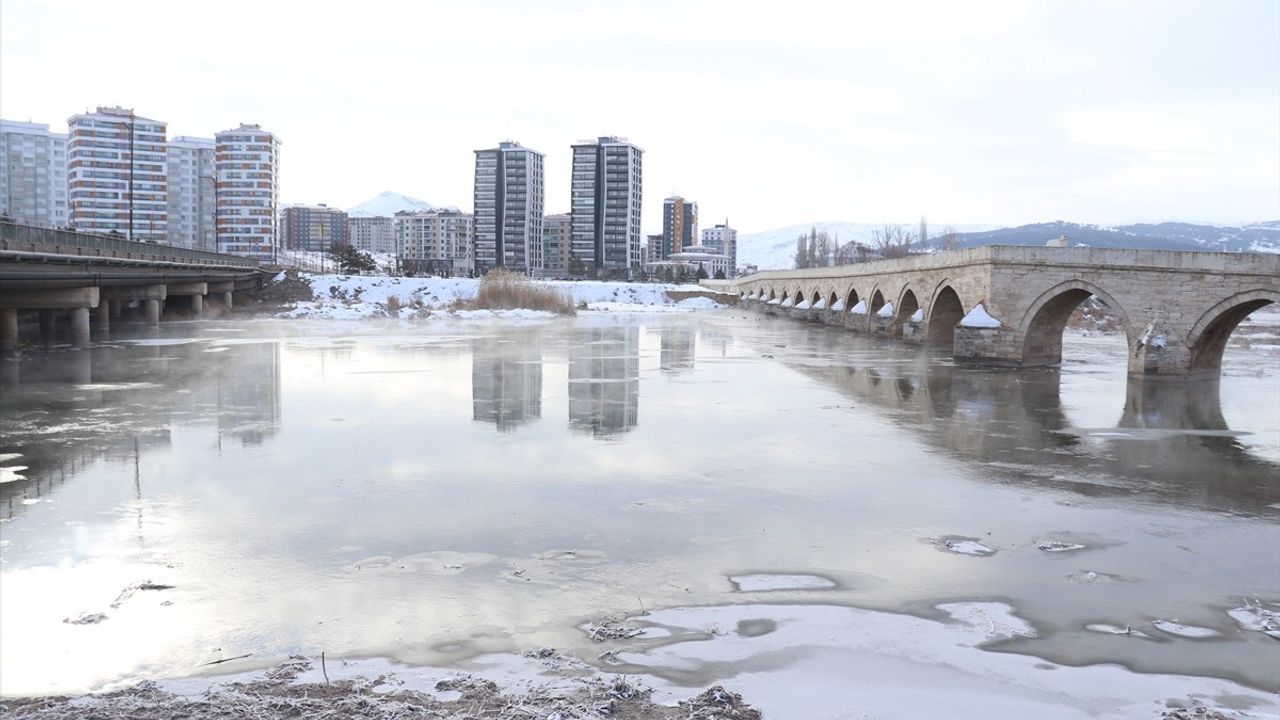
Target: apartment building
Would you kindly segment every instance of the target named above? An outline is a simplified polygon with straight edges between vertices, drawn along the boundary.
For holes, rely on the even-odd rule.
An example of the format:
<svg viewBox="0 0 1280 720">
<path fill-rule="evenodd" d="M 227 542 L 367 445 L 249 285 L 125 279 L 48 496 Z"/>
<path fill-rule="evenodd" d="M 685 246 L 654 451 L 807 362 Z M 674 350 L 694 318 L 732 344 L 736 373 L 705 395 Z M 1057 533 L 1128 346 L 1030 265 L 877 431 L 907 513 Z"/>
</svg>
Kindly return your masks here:
<svg viewBox="0 0 1280 720">
<path fill-rule="evenodd" d="M 168 177 L 166 140 L 167 124 L 161 121 L 137 116 L 133 110 L 120 107 L 98 107 L 96 112 L 73 115 L 68 121 L 67 159 L 68 189 L 68 224 L 81 231 L 121 234 L 131 239 L 155 242 L 168 242 Z"/>
<path fill-rule="evenodd" d="M 351 244 L 358 250 L 369 253 L 396 253 L 396 236 L 395 221 L 392 217 L 372 216 L 348 216 L 348 230 Z"/>
<path fill-rule="evenodd" d="M 215 222 L 216 179 L 214 171 L 215 141 L 211 138 L 177 136 L 168 141 L 166 150 L 168 185 L 168 240 L 170 244 L 216 252 Z"/>
<path fill-rule="evenodd" d="M 661 257 L 655 258 L 651 256 L 651 260 L 669 259 L 672 254 L 682 252 L 685 248 L 697 244 L 697 203 L 678 196 L 673 196 L 664 199 L 663 216 L 663 239 L 660 247 Z"/>
<path fill-rule="evenodd" d="M 26 224 L 64 228 L 68 223 L 67 172 L 67 134 L 51 133 L 47 124 L 0 120 L 0 198 L 0 214 Z"/>
<path fill-rule="evenodd" d="M 423 212 L 397 212 L 395 219 L 397 251 L 403 270 L 415 274 L 433 274 L 445 276 L 460 276 L 473 274 L 474 262 L 471 252 L 474 233 L 474 217 L 450 208 Z"/>
<path fill-rule="evenodd" d="M 572 243 L 571 224 L 571 215 L 567 213 L 543 216 L 544 264 L 544 273 L 549 276 L 560 277 L 567 275 L 570 271 Z"/>
<path fill-rule="evenodd" d="M 513 142 L 501 142 L 497 148 L 475 151 L 474 199 L 475 219 L 475 271 L 480 274 L 499 267 L 530 275 L 539 274 L 544 267 L 543 226 L 544 191 L 543 186 L 543 154 Z"/>
<path fill-rule="evenodd" d="M 281 143 L 276 136 L 257 125 L 243 124 L 237 128 L 216 133 L 215 173 L 217 178 L 216 219 L 218 251 L 246 256 L 269 262 L 274 261 L 278 242 L 278 186 Z"/>
<path fill-rule="evenodd" d="M 639 268 L 641 249 L 642 149 L 619 137 L 603 136 L 572 145 L 573 155 L 571 194 L 571 219 L 572 251 L 578 260 L 585 264 L 588 274 L 600 277 L 629 277 Z"/>
<path fill-rule="evenodd" d="M 314 205 L 294 204 L 282 208 L 280 230 L 281 245 L 287 249 L 312 252 L 325 252 L 335 245 L 346 245 L 350 243 L 348 215 L 345 211 L 322 204 Z"/>
<path fill-rule="evenodd" d="M 713 250 L 718 254 L 726 256 L 729 260 L 727 273 L 729 277 L 736 277 L 737 259 L 737 230 L 730 227 L 726 218 L 725 223 L 716 225 L 711 228 L 703 229 L 701 239 L 701 245 Z"/>
</svg>

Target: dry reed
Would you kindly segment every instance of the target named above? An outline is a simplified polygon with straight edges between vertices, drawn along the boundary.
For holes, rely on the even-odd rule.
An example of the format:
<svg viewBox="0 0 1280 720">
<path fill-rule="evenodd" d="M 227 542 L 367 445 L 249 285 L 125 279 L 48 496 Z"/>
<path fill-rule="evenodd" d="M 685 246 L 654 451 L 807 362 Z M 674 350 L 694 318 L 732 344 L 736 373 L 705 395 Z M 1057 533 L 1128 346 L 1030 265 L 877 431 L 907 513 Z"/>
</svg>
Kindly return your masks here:
<svg viewBox="0 0 1280 720">
<path fill-rule="evenodd" d="M 476 296 L 465 305 L 473 309 L 527 309 L 545 311 L 572 316 L 575 312 L 571 295 L 566 291 L 533 281 L 523 275 L 503 270 L 494 270 L 485 275 L 481 280 Z"/>
</svg>

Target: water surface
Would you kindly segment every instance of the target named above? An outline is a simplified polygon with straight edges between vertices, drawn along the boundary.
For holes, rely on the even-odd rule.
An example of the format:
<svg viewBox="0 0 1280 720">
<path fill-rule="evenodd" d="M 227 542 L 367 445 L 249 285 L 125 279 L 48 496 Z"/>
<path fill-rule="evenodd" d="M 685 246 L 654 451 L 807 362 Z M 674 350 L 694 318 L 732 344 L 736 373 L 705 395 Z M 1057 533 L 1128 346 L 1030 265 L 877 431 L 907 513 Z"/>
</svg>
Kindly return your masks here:
<svg viewBox="0 0 1280 720">
<path fill-rule="evenodd" d="M 1118 663 L 1137 670 L 1212 675 L 1280 691 L 1276 640 L 1241 628 L 1225 614 L 1248 599 L 1280 600 L 1280 374 L 1274 352 L 1232 349 L 1222 387 L 1146 388 L 1126 383 L 1123 341 L 1076 337 L 1061 372 L 1011 372 L 957 368 L 946 358 L 893 343 L 736 310 L 654 317 L 599 314 L 535 325 L 276 322 L 177 323 L 80 352 L 55 350 L 1 363 L 0 450 L 15 479 L 0 486 L 0 692 L 13 694 L 77 691 L 144 676 L 188 674 L 208 662 L 243 655 L 264 665 L 289 654 L 382 655 L 413 663 L 450 665 L 484 653 L 548 645 L 597 655 L 579 625 L 608 613 L 658 607 L 755 602 L 842 604 L 938 617 L 937 603 L 973 599 L 1007 601 L 1041 634 L 996 646 L 1069 664 Z M 732 579 L 772 574 L 819 578 L 758 593 Z M 1216 630 L 1212 639 L 1180 638 L 1151 628 L 1157 618 Z M 1147 628 L 1150 642 L 1088 631 L 1098 623 Z M 712 682 L 733 669 L 708 665 L 681 676 L 691 684 Z M 952 551 L 973 542 L 995 552 L 974 556 Z M 1084 548 L 1046 553 L 1046 541 Z"/>
</svg>

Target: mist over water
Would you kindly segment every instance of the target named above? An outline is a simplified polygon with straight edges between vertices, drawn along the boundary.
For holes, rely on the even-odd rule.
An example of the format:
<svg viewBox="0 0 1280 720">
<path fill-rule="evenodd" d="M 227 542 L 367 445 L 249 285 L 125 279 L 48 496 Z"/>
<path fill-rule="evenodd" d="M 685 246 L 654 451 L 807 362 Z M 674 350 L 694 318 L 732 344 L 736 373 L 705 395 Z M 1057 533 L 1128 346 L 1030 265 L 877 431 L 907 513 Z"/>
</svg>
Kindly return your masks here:
<svg viewBox="0 0 1280 720">
<path fill-rule="evenodd" d="M 1213 675 L 1280 691 L 1275 639 L 1242 629 L 1225 613 L 1248 599 L 1280 600 L 1280 371 L 1273 352 L 1230 349 L 1221 384 L 1149 387 L 1126 382 L 1124 343 L 1116 338 L 1072 336 L 1061 371 L 1015 372 L 959 368 L 944 356 L 832 329 L 726 311 L 649 317 L 599 314 L 534 325 L 233 322 L 165 324 L 157 335 L 0 362 L 0 464 L 8 469 L 0 488 L 0 661 L 6 695 L 77 691 L 144 676 L 189 674 L 207 662 L 246 654 L 265 665 L 290 653 L 388 656 L 413 663 L 451 664 L 485 653 L 549 645 L 596 656 L 578 625 L 609 612 L 747 601 L 732 577 L 778 574 L 826 578 L 805 590 L 772 590 L 767 601 L 841 604 L 937 617 L 937 603 L 981 598 L 1008 602 L 1040 632 L 998 647 L 1070 664 L 1111 662 L 1142 671 Z M 1209 641 L 1161 635 L 1146 643 L 1087 631 L 1086 624 L 1143 625 L 1162 618 L 1218 631 Z M 950 551 L 947 543 L 977 543 L 995 553 L 978 557 Z M 1084 546 L 1064 553 L 1039 549 L 1049 541 Z M 719 670 L 703 668 L 689 682 L 714 682 Z"/>
</svg>

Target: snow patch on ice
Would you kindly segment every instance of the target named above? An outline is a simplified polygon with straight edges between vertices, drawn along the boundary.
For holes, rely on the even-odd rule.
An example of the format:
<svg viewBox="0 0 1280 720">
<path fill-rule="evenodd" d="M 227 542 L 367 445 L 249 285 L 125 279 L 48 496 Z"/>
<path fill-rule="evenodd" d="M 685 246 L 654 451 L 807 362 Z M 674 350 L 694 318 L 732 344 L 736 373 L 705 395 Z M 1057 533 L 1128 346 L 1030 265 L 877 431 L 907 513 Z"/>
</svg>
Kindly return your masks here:
<svg viewBox="0 0 1280 720">
<path fill-rule="evenodd" d="M 917 310 L 910 316 L 910 321 L 916 323 L 924 321 L 924 311 L 922 308 Z"/>
<path fill-rule="evenodd" d="M 1181 637 L 1195 639 L 1203 639 L 1219 636 L 1219 632 L 1213 629 L 1183 624 L 1173 620 L 1158 619 L 1151 622 L 1153 626 L 1165 633 Z"/>
<path fill-rule="evenodd" d="M 886 303 L 877 313 L 877 317 L 890 318 L 894 316 L 894 307 L 893 303 Z"/>
<path fill-rule="evenodd" d="M 817 575 L 807 574 L 774 574 L 759 573 L 745 575 L 729 576 L 729 580 L 734 583 L 739 592 L 757 592 L 787 590 L 824 589 L 836 587 L 836 583 L 828 578 Z"/>
<path fill-rule="evenodd" d="M 851 314 L 864 315 L 868 314 L 868 307 L 865 300 L 860 300 L 850 311 Z"/>
</svg>

